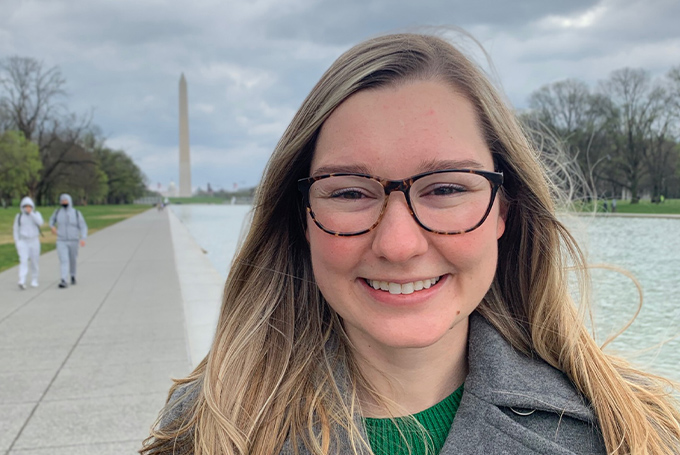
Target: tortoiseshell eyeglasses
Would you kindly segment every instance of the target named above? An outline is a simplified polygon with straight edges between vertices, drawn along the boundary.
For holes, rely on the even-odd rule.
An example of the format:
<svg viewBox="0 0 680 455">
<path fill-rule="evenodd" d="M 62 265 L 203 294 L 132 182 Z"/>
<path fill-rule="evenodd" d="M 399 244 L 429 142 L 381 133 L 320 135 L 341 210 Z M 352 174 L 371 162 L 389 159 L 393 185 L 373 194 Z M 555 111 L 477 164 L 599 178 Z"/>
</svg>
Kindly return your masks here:
<svg viewBox="0 0 680 455">
<path fill-rule="evenodd" d="M 470 169 L 444 169 L 419 174 L 403 180 L 388 180 L 367 174 L 345 173 L 327 174 L 300 179 L 297 184 L 308 212 L 317 226 L 327 233 L 338 236 L 352 236 L 364 234 L 376 228 L 385 213 L 390 194 L 397 190 L 404 194 L 412 216 L 423 229 L 437 234 L 452 235 L 469 232 L 482 225 L 490 212 L 498 190 L 503 185 L 503 173 Z"/>
</svg>

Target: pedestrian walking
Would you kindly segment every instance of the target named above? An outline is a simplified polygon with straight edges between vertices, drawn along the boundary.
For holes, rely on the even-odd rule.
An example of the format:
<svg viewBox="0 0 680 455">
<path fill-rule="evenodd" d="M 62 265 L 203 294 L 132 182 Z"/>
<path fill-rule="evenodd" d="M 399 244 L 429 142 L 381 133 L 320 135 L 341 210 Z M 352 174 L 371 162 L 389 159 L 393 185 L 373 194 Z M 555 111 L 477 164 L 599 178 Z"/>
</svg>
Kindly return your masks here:
<svg viewBox="0 0 680 455">
<path fill-rule="evenodd" d="M 40 248 L 41 248 L 39 236 L 41 235 L 40 228 L 44 222 L 42 215 L 35 208 L 33 200 L 29 197 L 25 197 L 21 200 L 20 207 L 20 213 L 16 215 L 13 227 L 13 235 L 19 258 L 20 263 L 19 268 L 19 278 L 18 285 L 21 290 L 26 289 L 26 280 L 30 263 L 31 279 L 31 287 L 38 287 L 39 265 Z"/>
<path fill-rule="evenodd" d="M 57 235 L 57 251 L 60 263 L 60 268 L 61 280 L 59 284 L 59 288 L 67 288 L 69 276 L 72 285 L 76 285 L 76 265 L 79 246 L 84 247 L 88 229 L 84 218 L 81 212 L 73 207 L 72 199 L 69 194 L 62 194 L 60 197 L 60 206 L 52 215 L 49 221 L 49 225 L 53 233 Z"/>
</svg>

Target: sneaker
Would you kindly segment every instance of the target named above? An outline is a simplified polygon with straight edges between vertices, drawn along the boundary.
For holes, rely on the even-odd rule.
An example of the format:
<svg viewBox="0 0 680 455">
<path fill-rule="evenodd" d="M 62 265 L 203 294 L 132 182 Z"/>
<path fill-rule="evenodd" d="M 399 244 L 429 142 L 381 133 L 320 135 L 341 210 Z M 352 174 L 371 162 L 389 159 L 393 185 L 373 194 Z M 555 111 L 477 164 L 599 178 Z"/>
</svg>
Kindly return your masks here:
<svg viewBox="0 0 680 455">
<path fill-rule="evenodd" d="M 76 281 L 75 276 L 72 276 L 71 279 L 71 284 L 74 285 L 76 284 Z"/>
<path fill-rule="evenodd" d="M 31 287 L 36 288 L 39 286 L 38 281 L 36 280 L 32 280 L 31 285 Z"/>
<path fill-rule="evenodd" d="M 65 280 L 62 279 L 59 284 L 59 288 L 67 288 L 68 286 Z"/>
<path fill-rule="evenodd" d="M 26 288 L 25 284 L 23 283 L 18 283 L 18 285 L 21 290 L 25 290 Z"/>
</svg>

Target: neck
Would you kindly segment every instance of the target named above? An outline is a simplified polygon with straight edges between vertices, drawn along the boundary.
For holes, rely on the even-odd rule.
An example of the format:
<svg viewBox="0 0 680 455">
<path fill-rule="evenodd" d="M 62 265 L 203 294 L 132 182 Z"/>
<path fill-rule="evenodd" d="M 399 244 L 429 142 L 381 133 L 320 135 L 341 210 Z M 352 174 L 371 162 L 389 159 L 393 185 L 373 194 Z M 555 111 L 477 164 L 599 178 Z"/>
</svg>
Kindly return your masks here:
<svg viewBox="0 0 680 455">
<path fill-rule="evenodd" d="M 464 381 L 468 371 L 467 350 L 468 320 L 464 319 L 451 328 L 447 334 L 433 345 L 419 348 L 394 348 L 364 344 L 353 339 L 357 353 L 357 360 L 360 371 L 378 394 L 386 399 L 387 403 L 396 403 L 397 409 L 390 408 L 393 416 L 416 414 L 438 403 L 455 391 Z M 384 405 L 377 403 L 369 397 L 361 397 L 364 417 L 387 417 L 391 414 L 386 411 Z"/>
</svg>

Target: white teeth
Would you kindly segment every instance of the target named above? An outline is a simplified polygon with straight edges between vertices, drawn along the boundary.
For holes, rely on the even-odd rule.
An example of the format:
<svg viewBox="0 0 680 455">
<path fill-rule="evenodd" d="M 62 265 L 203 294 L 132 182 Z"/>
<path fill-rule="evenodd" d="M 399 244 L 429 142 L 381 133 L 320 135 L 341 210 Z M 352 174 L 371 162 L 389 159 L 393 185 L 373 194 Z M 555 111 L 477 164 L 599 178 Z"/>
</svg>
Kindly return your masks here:
<svg viewBox="0 0 680 455">
<path fill-rule="evenodd" d="M 373 280 L 366 280 L 370 286 L 377 290 L 387 291 L 391 294 L 411 294 L 420 290 L 429 288 L 439 281 L 440 277 L 436 277 L 434 278 L 401 284 L 392 282 Z"/>
</svg>

